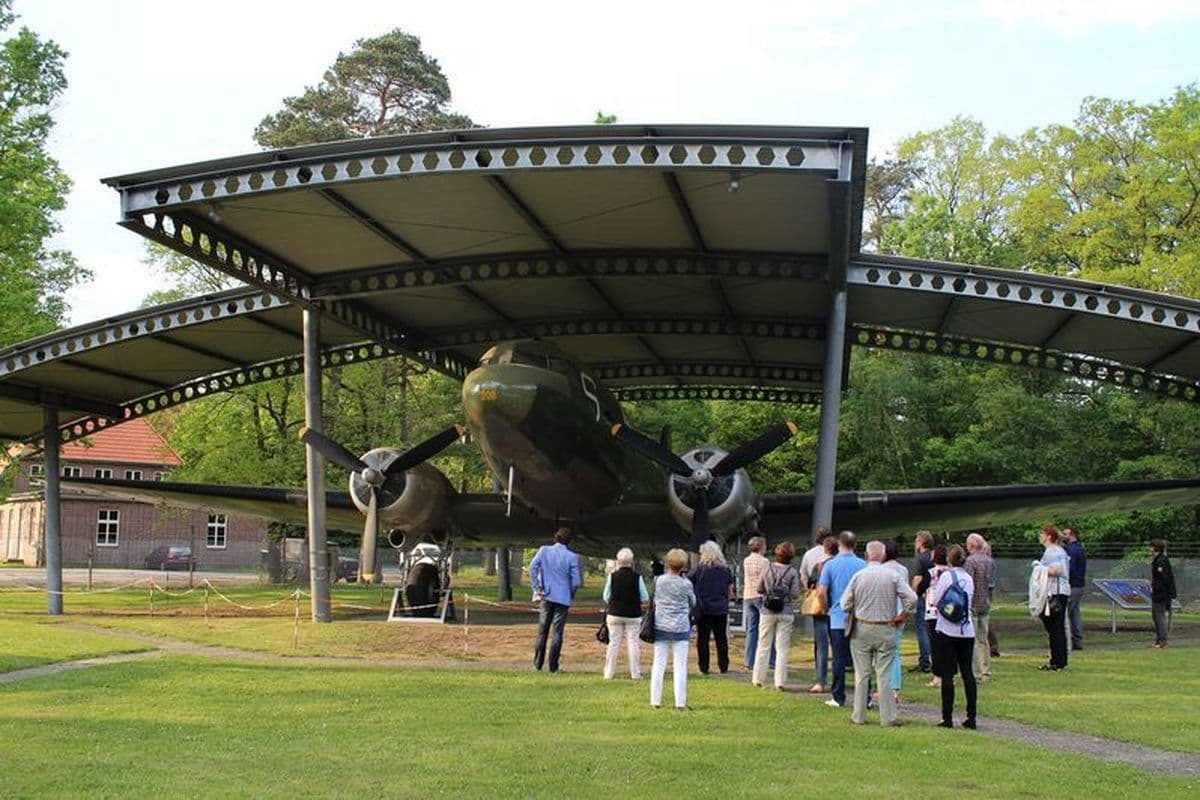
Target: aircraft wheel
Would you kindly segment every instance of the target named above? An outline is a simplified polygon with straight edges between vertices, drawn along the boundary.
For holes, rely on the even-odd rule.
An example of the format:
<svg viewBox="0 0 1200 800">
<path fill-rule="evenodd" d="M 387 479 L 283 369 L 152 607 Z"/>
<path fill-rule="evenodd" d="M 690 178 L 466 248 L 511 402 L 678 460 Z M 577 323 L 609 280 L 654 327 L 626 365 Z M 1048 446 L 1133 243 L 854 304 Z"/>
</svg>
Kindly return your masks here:
<svg viewBox="0 0 1200 800">
<path fill-rule="evenodd" d="M 405 587 L 405 598 L 407 606 L 416 609 L 410 612 L 412 616 L 429 617 L 435 616 L 437 612 L 436 604 L 439 599 L 440 580 L 437 567 L 432 564 L 420 563 L 413 566 L 409 571 Z M 415 608 L 421 606 L 430 606 L 421 608 Z"/>
</svg>

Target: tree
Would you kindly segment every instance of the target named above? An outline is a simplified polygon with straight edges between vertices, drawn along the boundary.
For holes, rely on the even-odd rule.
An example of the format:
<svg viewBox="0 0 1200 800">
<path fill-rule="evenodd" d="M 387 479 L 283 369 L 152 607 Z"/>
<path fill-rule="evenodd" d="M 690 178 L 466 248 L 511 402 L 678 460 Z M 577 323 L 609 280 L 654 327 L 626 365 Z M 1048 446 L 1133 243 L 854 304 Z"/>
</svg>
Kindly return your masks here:
<svg viewBox="0 0 1200 800">
<path fill-rule="evenodd" d="M 60 229 L 53 215 L 64 207 L 71 182 L 45 148 L 54 123 L 50 109 L 67 84 L 62 65 L 67 54 L 52 41 L 44 41 L 24 26 L 0 43 L 0 188 L 0 295 L 0 344 L 12 343 L 52 330 L 61 324 L 67 311 L 64 293 L 72 286 L 90 277 L 67 250 L 47 249 L 47 241 Z M 6 32 L 16 19 L 10 0 L 0 0 L 0 34 Z"/>
<path fill-rule="evenodd" d="M 1073 125 L 1033 129 L 1019 139 L 1010 169 L 1017 183 L 1010 198 L 1012 228 L 1027 253 L 1030 268 L 1190 296 L 1200 295 L 1200 86 L 1182 87 L 1163 102 L 1144 104 L 1095 98 L 1086 98 Z"/>
<path fill-rule="evenodd" d="M 197 295 L 219 292 L 237 285 L 233 277 L 155 242 L 148 240 L 145 244 L 145 254 L 142 261 L 146 266 L 164 273 L 171 279 L 172 285 L 167 289 L 152 292 L 145 297 L 142 303 L 143 308 L 193 297 Z"/>
<path fill-rule="evenodd" d="M 601 110 L 597 110 L 596 116 L 592 124 L 605 125 L 616 124 L 618 120 L 617 114 L 606 114 Z"/>
<path fill-rule="evenodd" d="M 451 94 L 449 83 L 436 60 L 422 51 L 419 38 L 397 29 L 378 37 L 358 40 L 349 53 L 340 53 L 317 87 L 307 87 L 301 95 L 285 98 L 282 110 L 264 118 L 255 130 L 255 141 L 265 148 L 279 148 L 319 142 L 416 132 L 476 127 L 469 117 L 448 110 Z"/>
<path fill-rule="evenodd" d="M 881 251 L 886 225 L 899 221 L 909 201 L 909 196 L 913 188 L 914 172 L 912 166 L 905 161 L 895 158 L 878 161 L 872 157 L 867 167 L 864 203 L 865 218 L 862 242 L 863 249 L 869 251 Z"/>
</svg>

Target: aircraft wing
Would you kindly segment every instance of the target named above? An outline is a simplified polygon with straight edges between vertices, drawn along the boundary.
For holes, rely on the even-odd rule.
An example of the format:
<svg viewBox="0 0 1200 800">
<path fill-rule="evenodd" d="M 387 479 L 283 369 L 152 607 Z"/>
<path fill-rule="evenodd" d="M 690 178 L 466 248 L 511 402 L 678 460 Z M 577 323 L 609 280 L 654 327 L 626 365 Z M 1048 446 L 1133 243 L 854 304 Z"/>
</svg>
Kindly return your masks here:
<svg viewBox="0 0 1200 800">
<path fill-rule="evenodd" d="M 833 513 L 835 530 L 850 529 L 862 535 L 910 533 L 918 529 L 960 531 L 1023 523 L 1031 525 L 1059 518 L 1171 506 L 1200 504 L 1200 479 L 966 487 L 884 491 L 836 492 Z M 761 508 L 767 530 L 774 533 L 809 530 L 813 500 L 812 494 L 774 494 L 761 497 Z"/>
<path fill-rule="evenodd" d="M 962 531 L 1018 523 L 1034 524 L 1056 518 L 1200 503 L 1200 479 L 1070 484 L 1024 485 L 877 491 L 838 492 L 834 499 L 834 524 L 837 529 L 851 529 L 865 536 L 907 534 L 919 529 Z M 63 478 L 63 485 L 79 495 L 237 514 L 302 525 L 306 524 L 306 493 L 297 489 L 86 478 Z M 625 545 L 644 555 L 675 547 L 688 547 L 690 536 L 673 521 L 663 496 L 632 498 L 583 519 L 567 521 L 574 533 L 572 548 L 585 554 L 610 557 Z M 457 546 L 471 548 L 538 545 L 548 542 L 556 526 L 553 520 L 541 519 L 516 503 L 509 512 L 501 495 L 462 493 L 450 497 L 450 528 Z M 769 494 L 761 497 L 762 526 L 775 537 L 807 538 L 813 502 L 812 494 Z M 328 528 L 360 533 L 364 519 L 344 492 L 326 492 Z"/>
<path fill-rule="evenodd" d="M 273 521 L 306 525 L 307 517 L 305 491 L 286 488 L 89 478 L 62 478 L 63 488 L 76 495 L 110 500 L 131 501 L 248 516 Z M 662 497 L 650 497 L 610 507 L 584 520 L 568 521 L 573 533 L 572 549 L 587 554 L 612 557 L 620 547 L 627 546 L 647 554 L 687 544 L 688 536 L 671 520 Z M 509 514 L 503 495 L 458 493 L 450 495 L 450 527 L 456 547 L 489 548 L 504 546 L 534 546 L 548 543 L 556 526 L 554 521 L 540 518 L 515 502 Z M 361 534 L 364 519 L 345 492 L 326 492 L 328 528 Z"/>
<path fill-rule="evenodd" d="M 254 517 L 274 522 L 287 522 L 304 526 L 307 521 L 306 493 L 302 490 L 267 487 L 89 478 L 62 478 L 62 486 L 74 494 L 104 499 L 140 502 Z M 361 534 L 364 517 L 353 505 L 348 494 L 343 492 L 326 492 L 327 528 Z"/>
</svg>

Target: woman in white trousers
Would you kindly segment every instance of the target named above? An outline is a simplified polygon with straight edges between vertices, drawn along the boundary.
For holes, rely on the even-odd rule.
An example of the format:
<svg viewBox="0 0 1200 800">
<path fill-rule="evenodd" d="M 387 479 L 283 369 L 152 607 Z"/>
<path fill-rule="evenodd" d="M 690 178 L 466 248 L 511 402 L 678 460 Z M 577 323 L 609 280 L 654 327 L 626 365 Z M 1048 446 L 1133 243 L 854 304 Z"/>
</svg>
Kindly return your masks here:
<svg viewBox="0 0 1200 800">
<path fill-rule="evenodd" d="M 655 580 L 654 653 L 650 689 L 651 707 L 658 708 L 662 705 L 663 686 L 668 654 L 673 658 L 674 699 L 676 710 L 687 709 L 687 663 L 691 625 L 690 616 L 696 600 L 692 583 L 682 574 L 688 565 L 688 556 L 683 550 L 676 548 L 668 552 L 665 559 L 666 573 Z"/>
<path fill-rule="evenodd" d="M 794 602 L 799 596 L 799 583 L 798 572 L 790 566 L 795 555 L 794 546 L 789 542 L 782 542 L 775 547 L 775 562 L 764 572 L 759 589 L 764 598 L 764 607 L 759 624 L 759 639 L 752 677 L 752 684 L 760 687 L 764 685 L 771 647 L 775 647 L 776 659 L 774 674 L 774 686 L 780 691 L 784 690 L 787 681 L 788 657 L 794 621 Z M 773 594 L 778 594 L 782 600 L 782 609 L 775 611 L 768 609 L 765 604 Z"/>
<path fill-rule="evenodd" d="M 642 605 L 650 599 L 643 579 L 634 569 L 634 553 L 628 548 L 622 548 L 616 555 L 617 568 L 607 576 L 603 592 L 603 598 L 607 608 L 606 622 L 609 634 L 603 674 L 604 679 L 612 679 L 615 674 L 618 656 L 622 640 L 626 641 L 630 677 L 635 680 L 641 679 L 640 662 L 640 641 L 638 637 L 640 626 Z"/>
</svg>

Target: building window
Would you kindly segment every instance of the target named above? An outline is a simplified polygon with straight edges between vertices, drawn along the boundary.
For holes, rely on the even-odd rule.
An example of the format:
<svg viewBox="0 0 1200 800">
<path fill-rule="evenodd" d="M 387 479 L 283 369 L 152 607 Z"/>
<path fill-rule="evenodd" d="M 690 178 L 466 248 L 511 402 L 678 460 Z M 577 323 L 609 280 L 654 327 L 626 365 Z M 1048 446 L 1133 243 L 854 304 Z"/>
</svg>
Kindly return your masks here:
<svg viewBox="0 0 1200 800">
<path fill-rule="evenodd" d="M 44 465 L 40 463 L 30 464 L 29 475 L 32 477 L 40 477 L 44 476 Z"/>
<path fill-rule="evenodd" d="M 207 528 L 206 547 L 209 549 L 224 549 L 226 546 L 227 534 L 227 516 L 223 514 L 210 514 L 208 517 Z"/>
<path fill-rule="evenodd" d="M 94 478 L 111 479 L 113 475 L 113 472 L 111 468 L 96 468 L 94 471 Z"/>
<path fill-rule="evenodd" d="M 113 509 L 98 509 L 97 524 L 96 545 L 102 547 L 118 547 L 119 531 L 119 510 Z"/>
<path fill-rule="evenodd" d="M 62 469 L 62 477 L 71 478 L 78 477 L 82 477 L 82 468 L 79 466 L 64 466 Z"/>
<path fill-rule="evenodd" d="M 142 480 L 143 474 L 142 470 L 131 470 L 127 469 L 124 473 L 124 480 L 133 480 L 138 481 Z"/>
<path fill-rule="evenodd" d="M 165 477 L 165 473 L 161 471 L 155 471 L 153 474 L 153 480 L 156 482 L 162 482 Z"/>
</svg>

